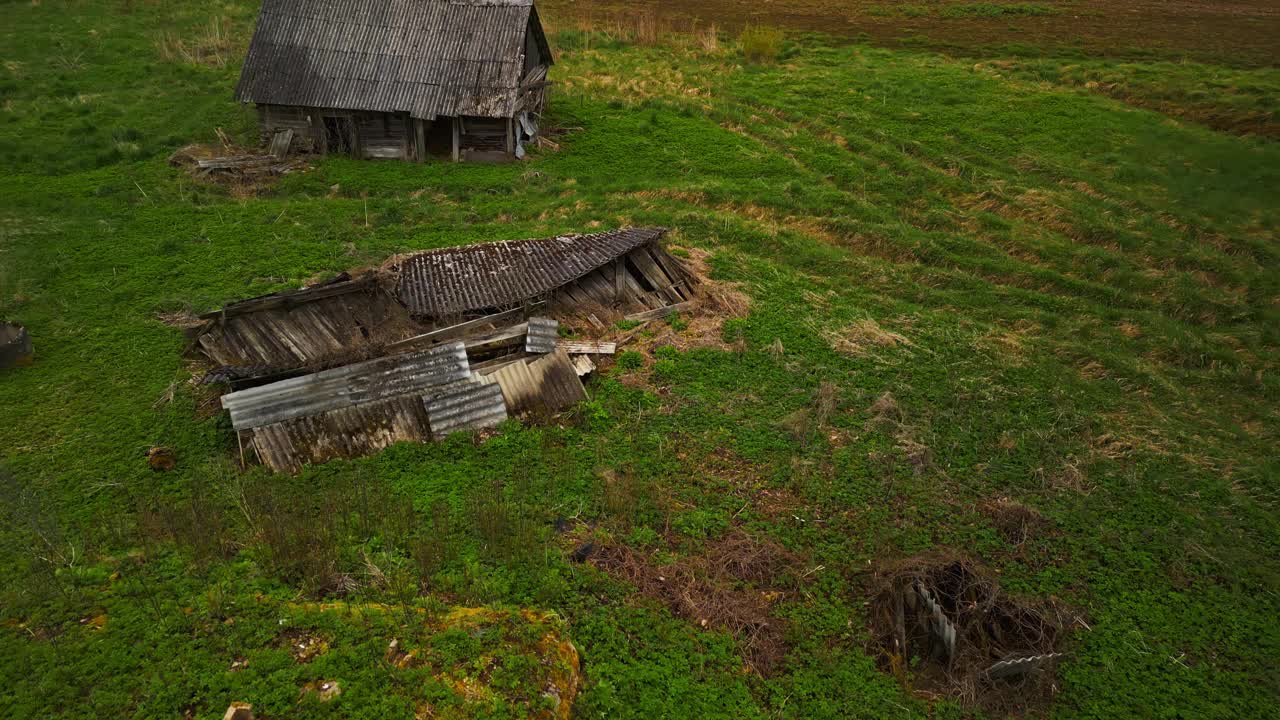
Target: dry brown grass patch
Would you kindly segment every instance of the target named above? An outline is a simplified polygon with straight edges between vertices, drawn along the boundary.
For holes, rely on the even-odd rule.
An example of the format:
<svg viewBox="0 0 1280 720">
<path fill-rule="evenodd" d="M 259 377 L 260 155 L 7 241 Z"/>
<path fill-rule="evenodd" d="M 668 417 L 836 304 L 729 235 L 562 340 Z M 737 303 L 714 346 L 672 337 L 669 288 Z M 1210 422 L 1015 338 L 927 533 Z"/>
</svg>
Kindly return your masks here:
<svg viewBox="0 0 1280 720">
<path fill-rule="evenodd" d="M 165 61 L 220 68 L 225 67 L 230 60 L 243 56 L 243 50 L 247 43 L 245 38 L 227 17 L 214 17 L 192 37 L 185 38 L 171 32 L 162 33 L 155 41 L 155 46 L 160 57 Z"/>
<path fill-rule="evenodd" d="M 1043 535 L 1051 528 L 1051 522 L 1037 511 L 1011 498 L 1002 497 L 980 504 L 980 509 L 992 522 L 998 533 L 1010 544 L 1016 547 Z"/>
<path fill-rule="evenodd" d="M 867 317 L 855 321 L 838 330 L 822 327 L 815 328 L 832 349 L 842 354 L 857 357 L 865 356 L 873 350 L 912 344 L 904 335 L 885 329 L 873 318 Z"/>
<path fill-rule="evenodd" d="M 773 607 L 799 579 L 800 558 L 771 540 L 735 531 L 710 545 L 705 552 L 663 564 L 624 545 L 608 545 L 597 551 L 592 561 L 596 567 L 635 586 L 639 593 L 661 603 L 674 614 L 701 627 L 728 632 L 738 640 L 748 666 L 760 675 L 769 676 L 778 668 L 787 651 L 784 621 L 773 614 Z"/>
</svg>

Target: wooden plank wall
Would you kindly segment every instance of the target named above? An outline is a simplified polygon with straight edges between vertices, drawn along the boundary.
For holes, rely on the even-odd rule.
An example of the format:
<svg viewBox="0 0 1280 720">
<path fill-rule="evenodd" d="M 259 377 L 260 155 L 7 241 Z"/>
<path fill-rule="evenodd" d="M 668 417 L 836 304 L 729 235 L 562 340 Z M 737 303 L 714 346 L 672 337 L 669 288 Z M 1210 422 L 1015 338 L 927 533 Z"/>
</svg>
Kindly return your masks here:
<svg viewBox="0 0 1280 720">
<path fill-rule="evenodd" d="M 282 130 L 294 130 L 294 135 L 290 149 L 308 152 L 321 149 L 321 139 L 310 118 L 311 113 L 306 108 L 274 105 L 257 105 L 262 142 L 270 142 L 275 133 Z"/>
<path fill-rule="evenodd" d="M 460 144 L 463 151 L 484 152 L 507 152 L 508 119 L 476 118 L 462 118 L 462 131 L 460 137 Z"/>
<path fill-rule="evenodd" d="M 396 113 L 361 112 L 355 116 L 363 157 L 370 158 L 408 159 L 410 155 L 412 125 L 408 121 L 407 115 Z"/>
</svg>

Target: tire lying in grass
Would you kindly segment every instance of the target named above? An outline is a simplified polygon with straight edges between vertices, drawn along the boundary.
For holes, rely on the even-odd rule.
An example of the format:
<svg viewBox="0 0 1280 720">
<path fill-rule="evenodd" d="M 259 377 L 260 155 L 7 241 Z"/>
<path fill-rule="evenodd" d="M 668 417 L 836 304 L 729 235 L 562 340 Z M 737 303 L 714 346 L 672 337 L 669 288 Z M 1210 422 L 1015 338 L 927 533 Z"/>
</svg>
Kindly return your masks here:
<svg viewBox="0 0 1280 720">
<path fill-rule="evenodd" d="M 33 347 L 30 336 L 25 327 L 19 324 L 7 322 L 0 322 L 0 369 L 30 365 L 33 360 Z"/>
</svg>

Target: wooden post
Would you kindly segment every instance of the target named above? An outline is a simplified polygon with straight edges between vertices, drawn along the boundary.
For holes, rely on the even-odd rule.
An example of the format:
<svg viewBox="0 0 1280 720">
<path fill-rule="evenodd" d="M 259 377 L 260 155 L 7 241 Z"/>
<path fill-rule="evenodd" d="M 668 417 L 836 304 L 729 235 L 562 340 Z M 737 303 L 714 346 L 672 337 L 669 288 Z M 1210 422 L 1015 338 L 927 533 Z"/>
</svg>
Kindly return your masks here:
<svg viewBox="0 0 1280 720">
<path fill-rule="evenodd" d="M 508 117 L 506 121 L 506 152 L 509 157 L 513 157 L 515 152 L 514 133 L 514 125 L 512 117 Z"/>
<path fill-rule="evenodd" d="M 452 118 L 452 160 L 457 163 L 460 159 L 460 130 L 461 120 L 457 117 Z"/>
<path fill-rule="evenodd" d="M 426 145 L 425 121 L 419 118 L 414 118 L 413 121 L 415 131 L 417 154 L 416 158 L 417 162 L 425 162 L 427 152 Z"/>
</svg>

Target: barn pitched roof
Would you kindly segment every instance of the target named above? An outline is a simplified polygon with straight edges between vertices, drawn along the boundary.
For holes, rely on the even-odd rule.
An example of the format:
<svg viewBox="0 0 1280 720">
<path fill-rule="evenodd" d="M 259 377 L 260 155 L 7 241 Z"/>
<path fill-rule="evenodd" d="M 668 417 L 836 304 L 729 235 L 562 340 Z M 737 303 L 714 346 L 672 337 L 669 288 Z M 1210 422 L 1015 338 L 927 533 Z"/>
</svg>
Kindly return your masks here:
<svg viewBox="0 0 1280 720">
<path fill-rule="evenodd" d="M 622 229 L 595 233 L 475 244 L 424 251 L 405 257 L 398 265 L 399 274 L 398 295 L 412 313 L 423 316 L 444 317 L 482 309 L 495 309 L 511 307 L 576 280 L 643 245 L 657 240 L 666 232 L 666 228 L 648 227 Z"/>
<path fill-rule="evenodd" d="M 548 64 L 551 56 L 532 0 L 264 0 L 235 96 L 241 102 L 404 113 L 426 119 L 444 116 L 508 117 L 515 113 L 523 74 L 527 32 Z"/>
</svg>

